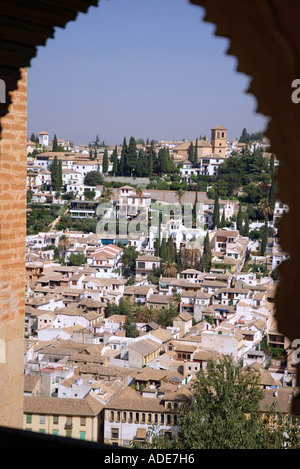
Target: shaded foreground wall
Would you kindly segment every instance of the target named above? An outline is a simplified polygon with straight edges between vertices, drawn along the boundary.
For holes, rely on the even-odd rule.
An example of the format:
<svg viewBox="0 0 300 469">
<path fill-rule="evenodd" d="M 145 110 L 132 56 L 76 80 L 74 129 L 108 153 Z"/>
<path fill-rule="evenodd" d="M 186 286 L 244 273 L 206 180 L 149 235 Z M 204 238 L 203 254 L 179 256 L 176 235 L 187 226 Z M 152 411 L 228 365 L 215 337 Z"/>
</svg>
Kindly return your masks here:
<svg viewBox="0 0 300 469">
<path fill-rule="evenodd" d="M 27 137 L 27 77 L 26 68 L 22 72 L 22 78 L 18 83 L 18 89 L 12 93 L 12 103 L 9 107 L 9 113 L 1 119 L 2 132 L 0 144 L 0 422 L 2 426 L 22 427 L 23 403 L 24 335 L 25 301 L 25 256 L 26 234 L 26 181 L 27 151 L 26 147 Z"/>
</svg>

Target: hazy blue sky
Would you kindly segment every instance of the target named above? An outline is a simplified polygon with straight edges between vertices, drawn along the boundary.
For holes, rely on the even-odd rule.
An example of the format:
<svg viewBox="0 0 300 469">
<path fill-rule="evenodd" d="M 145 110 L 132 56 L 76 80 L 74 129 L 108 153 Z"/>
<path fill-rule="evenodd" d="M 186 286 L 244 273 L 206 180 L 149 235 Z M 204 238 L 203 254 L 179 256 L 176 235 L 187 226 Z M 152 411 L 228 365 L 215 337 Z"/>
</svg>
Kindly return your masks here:
<svg viewBox="0 0 300 469">
<path fill-rule="evenodd" d="M 57 137 L 72 140 L 77 144 L 87 143 L 95 139 L 97 134 L 108 144 L 122 143 L 124 137 L 147 138 L 160 140 L 191 139 L 207 133 L 209 139 L 211 127 L 220 124 L 227 128 L 229 138 L 239 137 L 244 126 L 250 132 L 264 130 L 268 119 L 255 113 L 256 100 L 246 92 L 250 78 L 235 71 L 237 63 L 235 58 L 224 54 L 229 46 L 228 40 L 214 36 L 214 25 L 203 22 L 204 9 L 190 4 L 188 0 L 101 0 L 98 7 L 90 7 L 87 14 L 79 14 L 76 21 L 68 23 L 65 29 L 56 29 L 55 38 L 47 41 L 46 47 L 40 47 L 28 70 L 28 136 L 43 130 L 49 131 L 51 140 L 55 132 Z"/>
</svg>

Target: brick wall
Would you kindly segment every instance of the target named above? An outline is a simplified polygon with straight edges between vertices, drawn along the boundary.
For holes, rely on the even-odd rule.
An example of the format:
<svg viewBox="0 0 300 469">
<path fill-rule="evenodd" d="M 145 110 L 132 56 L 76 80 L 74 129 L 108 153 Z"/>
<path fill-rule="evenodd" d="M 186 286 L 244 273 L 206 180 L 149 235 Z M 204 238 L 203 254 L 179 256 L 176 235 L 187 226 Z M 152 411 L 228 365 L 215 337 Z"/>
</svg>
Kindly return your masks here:
<svg viewBox="0 0 300 469">
<path fill-rule="evenodd" d="M 0 426 L 22 428 L 23 400 L 24 338 L 25 296 L 25 255 L 26 233 L 26 174 L 27 154 L 26 150 L 27 132 L 27 71 L 23 69 L 21 79 L 18 84 L 18 89 L 12 93 L 12 103 L 9 107 L 9 112 L 0 122 L 2 128 L 0 146 L 0 377 Z"/>
</svg>

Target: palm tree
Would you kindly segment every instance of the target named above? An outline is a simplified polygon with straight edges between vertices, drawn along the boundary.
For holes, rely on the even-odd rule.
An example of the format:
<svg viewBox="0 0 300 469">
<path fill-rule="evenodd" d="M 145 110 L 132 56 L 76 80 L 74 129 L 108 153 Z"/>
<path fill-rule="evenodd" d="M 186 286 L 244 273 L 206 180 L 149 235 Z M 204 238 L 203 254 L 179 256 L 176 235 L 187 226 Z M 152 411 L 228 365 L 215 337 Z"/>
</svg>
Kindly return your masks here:
<svg viewBox="0 0 300 469">
<path fill-rule="evenodd" d="M 181 299 L 181 295 L 178 293 L 173 293 L 173 294 L 170 301 L 170 306 L 174 309 L 178 310 L 179 304 L 180 306 Z"/>
<path fill-rule="evenodd" d="M 138 196 L 140 197 L 143 193 L 143 188 L 139 186 L 138 187 L 137 186 L 135 190 L 137 195 Z"/>
<path fill-rule="evenodd" d="M 187 267 L 193 268 L 197 268 L 200 260 L 201 254 L 201 249 L 197 247 L 185 247 L 183 251 L 183 255 L 182 256 L 184 261 L 184 265 Z"/>
<path fill-rule="evenodd" d="M 175 262 L 167 261 L 162 264 L 162 272 L 165 277 L 176 277 L 177 275 L 177 265 Z"/>
<path fill-rule="evenodd" d="M 109 199 L 113 194 L 113 192 L 112 188 L 108 187 L 105 187 L 104 185 L 102 193 L 102 197 L 105 198 Z"/>
<path fill-rule="evenodd" d="M 259 213 L 263 216 L 263 218 L 269 217 L 273 212 L 272 204 L 268 201 L 262 201 L 258 203 L 258 209 Z"/>
<path fill-rule="evenodd" d="M 147 323 L 152 321 L 153 319 L 153 311 L 152 311 L 144 305 L 140 305 L 139 303 L 135 309 L 135 310 L 133 314 L 137 322 L 143 322 Z"/>
<path fill-rule="evenodd" d="M 58 243 L 58 247 L 60 251 L 61 255 L 61 257 L 65 258 L 66 251 L 67 251 L 71 244 L 69 238 L 65 235 L 61 235 L 61 236 Z"/>
<path fill-rule="evenodd" d="M 176 193 L 177 194 L 179 203 L 181 204 L 182 198 L 186 192 L 186 189 L 181 188 L 177 190 Z"/>
</svg>

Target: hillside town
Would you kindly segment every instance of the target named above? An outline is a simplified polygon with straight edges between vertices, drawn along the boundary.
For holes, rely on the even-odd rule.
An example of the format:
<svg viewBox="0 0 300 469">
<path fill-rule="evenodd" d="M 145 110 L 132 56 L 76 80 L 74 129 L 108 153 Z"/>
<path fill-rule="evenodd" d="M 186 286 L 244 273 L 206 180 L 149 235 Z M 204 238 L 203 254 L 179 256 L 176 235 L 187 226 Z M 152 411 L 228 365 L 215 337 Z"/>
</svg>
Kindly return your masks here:
<svg viewBox="0 0 300 469">
<path fill-rule="evenodd" d="M 275 402 L 281 412 L 287 414 L 296 388 L 296 365 L 293 359 L 295 348 L 277 329 L 274 300 L 279 276 L 277 267 L 290 256 L 280 248 L 278 222 L 289 209 L 277 199 L 275 179 L 277 160 L 269 151 L 269 142 L 261 135 L 249 135 L 245 128 L 240 139 L 228 140 L 226 127 L 218 125 L 211 129 L 211 136 L 202 135 L 189 141 L 124 140 L 122 144 L 107 146 L 97 135 L 94 142 L 78 146 L 64 139 L 52 138 L 43 130 L 27 139 L 27 223 L 25 341 L 24 364 L 25 376 L 23 429 L 130 448 L 134 442 L 143 444 L 152 426 L 160 427 L 167 436 L 179 432 L 177 408 L 193 396 L 193 383 L 199 370 L 206 370 L 209 363 L 227 355 L 255 372 L 265 396 L 261 404 L 261 414 L 267 413 L 266 406 Z"/>
</svg>

